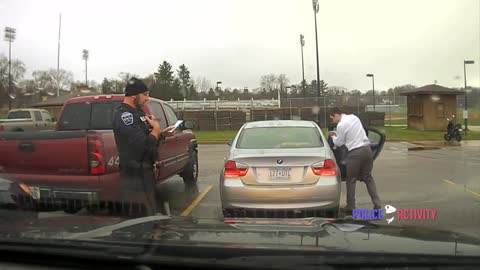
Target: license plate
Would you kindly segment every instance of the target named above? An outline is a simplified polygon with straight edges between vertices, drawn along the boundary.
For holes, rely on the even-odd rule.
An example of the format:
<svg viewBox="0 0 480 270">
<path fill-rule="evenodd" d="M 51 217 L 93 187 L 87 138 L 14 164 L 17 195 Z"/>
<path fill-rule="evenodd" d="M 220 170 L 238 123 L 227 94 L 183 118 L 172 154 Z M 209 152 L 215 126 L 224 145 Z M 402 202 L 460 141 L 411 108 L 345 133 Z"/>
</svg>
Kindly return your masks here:
<svg viewBox="0 0 480 270">
<path fill-rule="evenodd" d="M 289 179 L 291 175 L 291 168 L 270 168 L 269 175 L 271 179 Z"/>
<path fill-rule="evenodd" d="M 33 199 L 37 199 L 36 200 L 40 199 L 40 189 L 37 187 L 29 187 L 30 190 L 32 194 Z"/>
</svg>

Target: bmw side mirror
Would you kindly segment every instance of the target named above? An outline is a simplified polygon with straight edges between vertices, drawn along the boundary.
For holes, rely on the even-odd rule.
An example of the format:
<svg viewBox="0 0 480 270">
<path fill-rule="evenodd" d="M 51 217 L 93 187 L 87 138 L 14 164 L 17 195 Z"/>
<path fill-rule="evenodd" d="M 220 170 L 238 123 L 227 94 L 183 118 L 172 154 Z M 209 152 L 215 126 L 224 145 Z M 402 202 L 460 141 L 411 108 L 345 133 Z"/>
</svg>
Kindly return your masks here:
<svg viewBox="0 0 480 270">
<path fill-rule="evenodd" d="M 232 139 L 228 141 L 227 144 L 227 145 L 232 146 L 233 144 L 233 140 Z"/>
</svg>

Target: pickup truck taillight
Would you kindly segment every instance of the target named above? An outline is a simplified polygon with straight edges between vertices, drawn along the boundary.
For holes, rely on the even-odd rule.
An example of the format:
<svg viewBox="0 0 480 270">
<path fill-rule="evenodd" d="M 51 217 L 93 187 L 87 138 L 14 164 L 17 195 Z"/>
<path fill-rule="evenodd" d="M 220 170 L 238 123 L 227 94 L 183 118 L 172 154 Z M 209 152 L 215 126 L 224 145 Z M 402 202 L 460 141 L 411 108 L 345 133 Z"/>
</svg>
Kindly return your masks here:
<svg viewBox="0 0 480 270">
<path fill-rule="evenodd" d="M 229 160 L 229 161 L 226 162 L 224 168 L 224 177 L 227 178 L 238 177 L 242 177 L 246 175 L 248 171 L 248 166 L 244 164 Z"/>
<path fill-rule="evenodd" d="M 102 140 L 98 137 L 88 137 L 88 152 L 90 173 L 94 175 L 102 174 L 105 173 L 106 168 L 106 164 L 104 159 L 103 144 Z"/>
</svg>

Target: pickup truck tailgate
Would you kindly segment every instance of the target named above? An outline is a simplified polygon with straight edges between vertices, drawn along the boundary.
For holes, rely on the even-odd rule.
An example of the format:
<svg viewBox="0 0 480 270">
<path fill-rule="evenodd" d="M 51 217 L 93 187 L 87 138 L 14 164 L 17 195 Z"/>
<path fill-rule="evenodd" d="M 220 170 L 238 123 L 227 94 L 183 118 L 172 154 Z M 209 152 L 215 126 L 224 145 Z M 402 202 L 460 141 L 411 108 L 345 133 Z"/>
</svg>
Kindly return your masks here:
<svg viewBox="0 0 480 270">
<path fill-rule="evenodd" d="M 48 131 L 46 132 L 8 132 L 0 133 L 0 147 L 1 151 L 0 160 L 0 172 L 11 174 L 36 174 L 40 175 L 44 174 L 65 175 L 88 175 L 87 131 Z"/>
</svg>

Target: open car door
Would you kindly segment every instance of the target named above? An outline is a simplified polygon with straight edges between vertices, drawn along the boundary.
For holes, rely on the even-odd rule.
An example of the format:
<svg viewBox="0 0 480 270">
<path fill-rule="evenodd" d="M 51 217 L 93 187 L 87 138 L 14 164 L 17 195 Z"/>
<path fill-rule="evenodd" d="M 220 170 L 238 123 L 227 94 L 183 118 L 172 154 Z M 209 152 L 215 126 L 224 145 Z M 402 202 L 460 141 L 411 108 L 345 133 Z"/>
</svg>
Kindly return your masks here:
<svg viewBox="0 0 480 270">
<path fill-rule="evenodd" d="M 370 142 L 370 146 L 372 150 L 373 154 L 374 161 L 379 155 L 383 148 L 385 142 L 386 136 L 376 128 L 369 127 L 365 129 L 368 138 Z M 336 160 L 341 172 L 341 177 L 342 181 L 345 181 L 346 173 L 346 159 L 348 154 L 348 150 L 345 146 L 334 148 L 332 137 L 328 137 L 328 142 L 335 156 Z M 329 126 L 329 131 L 334 130 L 335 126 Z"/>
</svg>

